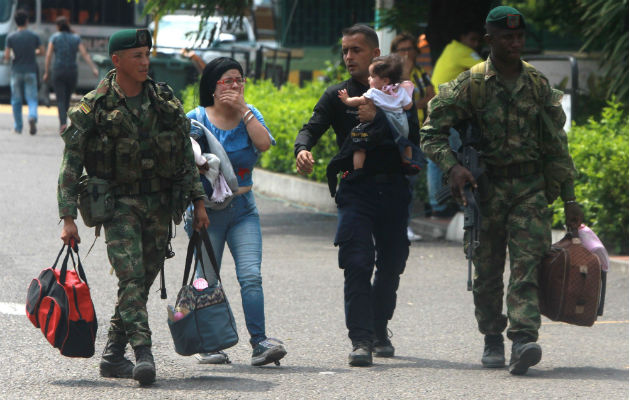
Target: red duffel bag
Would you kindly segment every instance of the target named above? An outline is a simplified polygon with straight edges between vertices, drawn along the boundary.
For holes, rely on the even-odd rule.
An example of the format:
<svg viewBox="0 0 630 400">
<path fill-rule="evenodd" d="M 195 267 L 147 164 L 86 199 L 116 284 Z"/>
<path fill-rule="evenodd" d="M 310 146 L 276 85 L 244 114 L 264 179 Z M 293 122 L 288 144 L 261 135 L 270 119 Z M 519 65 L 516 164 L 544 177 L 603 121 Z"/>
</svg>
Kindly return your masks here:
<svg viewBox="0 0 630 400">
<path fill-rule="evenodd" d="M 88 358 L 94 355 L 94 346 L 97 328 L 97 320 L 86 277 L 78 253 L 78 247 L 74 246 L 77 258 L 77 264 L 75 262 L 71 246 L 68 247 L 60 269 L 57 269 L 57 264 L 66 246 L 63 245 L 52 267 L 44 269 L 29 285 L 26 302 L 26 315 L 35 327 L 40 329 L 50 344 L 59 349 L 62 355 L 70 357 L 81 357 Z M 74 268 L 68 271 L 68 262 L 71 258 Z"/>
</svg>

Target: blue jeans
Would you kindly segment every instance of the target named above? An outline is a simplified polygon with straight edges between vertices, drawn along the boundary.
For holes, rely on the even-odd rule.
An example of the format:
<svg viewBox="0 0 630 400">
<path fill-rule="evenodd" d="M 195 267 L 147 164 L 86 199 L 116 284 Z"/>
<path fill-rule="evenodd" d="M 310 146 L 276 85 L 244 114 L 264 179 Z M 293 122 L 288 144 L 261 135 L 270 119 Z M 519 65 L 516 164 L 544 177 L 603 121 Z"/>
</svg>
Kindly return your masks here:
<svg viewBox="0 0 630 400">
<path fill-rule="evenodd" d="M 24 73 L 12 71 L 10 80 L 11 94 L 11 102 L 14 120 L 14 131 L 21 132 L 23 128 L 22 109 L 23 101 L 25 97 L 28 105 L 28 119 L 37 121 L 38 94 L 37 83 L 37 77 L 36 73 Z"/>
<path fill-rule="evenodd" d="M 428 161 L 427 168 L 427 181 L 429 202 L 431 207 L 431 212 L 438 212 L 446 210 L 446 204 L 439 204 L 435 197 L 438 190 L 443 186 L 442 181 L 443 173 L 439 166 L 429 159 L 426 160 Z M 452 150 L 456 151 L 461 145 L 461 140 L 457 131 L 452 128 L 450 128 L 449 143 Z"/>
<path fill-rule="evenodd" d="M 262 238 L 259 215 L 252 191 L 234 198 L 230 204 L 223 210 L 214 210 L 206 208 L 211 225 L 207 229 L 220 270 L 225 243 L 227 243 L 234 258 L 237 279 L 241 288 L 242 305 L 247 328 L 250 335 L 250 344 L 253 346 L 266 339 L 265 330 L 264 301 L 261 272 L 262 250 Z M 206 273 L 206 277 L 211 287 L 217 284 L 208 256 L 203 252 L 203 261 Z M 188 211 L 185 221 L 185 229 L 190 237 L 192 234 L 192 217 Z M 195 272 L 198 277 L 203 276 L 199 264 Z"/>
</svg>

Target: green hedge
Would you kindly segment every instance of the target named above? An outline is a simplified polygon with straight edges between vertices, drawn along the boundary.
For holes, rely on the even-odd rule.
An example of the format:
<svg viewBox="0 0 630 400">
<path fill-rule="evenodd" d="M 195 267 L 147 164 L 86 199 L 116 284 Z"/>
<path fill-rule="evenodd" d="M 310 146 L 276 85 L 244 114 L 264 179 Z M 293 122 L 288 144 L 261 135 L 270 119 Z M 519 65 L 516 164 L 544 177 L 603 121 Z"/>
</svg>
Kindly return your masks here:
<svg viewBox="0 0 630 400">
<path fill-rule="evenodd" d="M 628 196 L 629 140 L 629 128 L 628 115 L 620 103 L 610 102 L 603 110 L 599 119 L 589 118 L 585 124 L 580 126 L 574 125 L 568 133 L 570 151 L 578 172 L 575 187 L 577 200 L 582 206 L 585 216 L 585 223 L 595 231 L 611 253 L 628 254 L 628 214 L 629 200 Z M 558 199 L 554 204 L 554 226 L 561 227 L 564 221 L 563 203 Z"/>
<path fill-rule="evenodd" d="M 258 108 L 276 141 L 276 145 L 262 155 L 259 163 L 262 168 L 274 171 L 292 174 L 296 174 L 294 151 L 294 142 L 299 131 L 311 116 L 314 107 L 327 86 L 325 83 L 317 81 L 307 84 L 302 88 L 292 84 L 287 84 L 278 89 L 268 80 L 247 86 L 245 94 L 246 101 Z M 330 128 L 322 137 L 312 151 L 315 162 L 314 171 L 308 178 L 324 182 L 327 162 L 338 152 L 334 134 Z"/>
</svg>

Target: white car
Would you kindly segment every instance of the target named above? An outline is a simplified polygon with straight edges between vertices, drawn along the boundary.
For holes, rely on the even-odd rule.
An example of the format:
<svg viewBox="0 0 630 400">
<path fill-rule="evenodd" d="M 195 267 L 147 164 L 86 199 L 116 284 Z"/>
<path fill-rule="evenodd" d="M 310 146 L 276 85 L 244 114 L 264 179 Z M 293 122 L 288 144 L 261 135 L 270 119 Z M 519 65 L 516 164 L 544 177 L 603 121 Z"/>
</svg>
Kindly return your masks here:
<svg viewBox="0 0 630 400">
<path fill-rule="evenodd" d="M 183 48 L 194 50 L 206 63 L 219 56 L 232 56 L 245 66 L 246 54 L 249 55 L 249 66 L 254 63 L 258 46 L 252 26 L 247 18 L 240 19 L 223 16 L 213 16 L 208 19 L 202 33 L 198 35 L 201 16 L 176 14 L 163 16 L 160 20 L 158 26 L 157 37 L 155 45 L 158 53 L 169 54 L 179 54 Z M 148 27 L 152 32 L 155 28 L 153 21 Z"/>
</svg>

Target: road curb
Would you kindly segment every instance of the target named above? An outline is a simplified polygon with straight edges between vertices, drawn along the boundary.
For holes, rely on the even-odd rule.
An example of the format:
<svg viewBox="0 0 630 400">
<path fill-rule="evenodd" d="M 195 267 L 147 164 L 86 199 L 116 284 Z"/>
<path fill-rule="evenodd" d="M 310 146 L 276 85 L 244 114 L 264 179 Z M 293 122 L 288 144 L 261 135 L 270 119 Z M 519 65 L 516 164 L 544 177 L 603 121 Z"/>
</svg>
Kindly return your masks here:
<svg viewBox="0 0 630 400">
<path fill-rule="evenodd" d="M 302 205 L 308 206 L 325 213 L 336 213 L 336 206 L 333 199 L 330 195 L 329 190 L 327 185 L 322 183 L 312 181 L 299 177 L 267 171 L 256 167 L 253 172 L 254 190 L 265 194 Z"/>
</svg>

